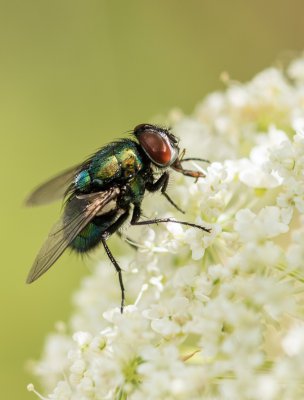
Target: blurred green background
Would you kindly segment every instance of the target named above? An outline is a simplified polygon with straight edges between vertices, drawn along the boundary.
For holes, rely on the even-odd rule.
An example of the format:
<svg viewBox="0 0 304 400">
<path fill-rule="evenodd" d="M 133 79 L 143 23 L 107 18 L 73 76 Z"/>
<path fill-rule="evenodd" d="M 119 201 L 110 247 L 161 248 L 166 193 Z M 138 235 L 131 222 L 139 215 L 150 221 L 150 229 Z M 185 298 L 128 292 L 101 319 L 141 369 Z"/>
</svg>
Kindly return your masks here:
<svg viewBox="0 0 304 400">
<path fill-rule="evenodd" d="M 304 47 L 303 0 L 256 0 L 252 2 L 240 0 L 221 1 L 171 0 L 138 1 L 68 0 L 0 0 L 0 61 L 1 197 L 1 319 L 0 337 L 1 351 L 1 399 L 35 399 L 33 394 L 27 393 L 26 384 L 34 379 L 25 372 L 26 359 L 39 357 L 45 336 L 52 329 L 56 320 L 66 320 L 71 310 L 70 296 L 89 269 L 81 260 L 66 254 L 47 275 L 31 286 L 25 285 L 25 278 L 35 255 L 53 222 L 58 219 L 60 204 L 34 209 L 27 209 L 22 206 L 23 199 L 34 186 L 59 171 L 82 160 L 93 151 L 108 141 L 118 137 L 139 123 L 151 121 L 154 116 L 167 113 L 172 107 L 179 107 L 189 114 L 197 102 L 210 91 L 223 88 L 219 79 L 220 73 L 227 70 L 234 79 L 247 80 L 260 70 L 272 64 L 288 51 L 301 51 Z"/>
</svg>

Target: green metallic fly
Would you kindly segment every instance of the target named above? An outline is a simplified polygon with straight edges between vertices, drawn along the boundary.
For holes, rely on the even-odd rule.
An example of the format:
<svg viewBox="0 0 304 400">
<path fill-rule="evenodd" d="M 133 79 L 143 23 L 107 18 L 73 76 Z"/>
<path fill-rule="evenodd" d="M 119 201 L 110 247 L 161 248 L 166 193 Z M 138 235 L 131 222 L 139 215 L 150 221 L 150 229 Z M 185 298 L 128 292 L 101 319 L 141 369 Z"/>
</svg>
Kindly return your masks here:
<svg viewBox="0 0 304 400">
<path fill-rule="evenodd" d="M 169 130 L 150 124 L 141 124 L 136 127 L 132 133 L 136 140 L 130 139 L 123 139 L 110 143 L 99 150 L 83 163 L 67 170 L 38 187 L 27 199 L 26 204 L 31 206 L 45 204 L 64 197 L 66 201 L 62 217 L 53 227 L 39 252 L 27 277 L 27 284 L 35 281 L 50 268 L 68 247 L 78 253 L 86 253 L 93 249 L 101 243 L 118 274 L 121 293 L 121 312 L 123 312 L 125 298 L 122 271 L 110 250 L 107 244 L 107 239 L 115 232 L 119 233 L 119 229 L 128 218 L 131 212 L 131 225 L 146 225 L 171 222 L 197 228 L 209 233 L 210 229 L 196 224 L 165 218 L 160 218 L 140 221 L 141 213 L 141 204 L 146 190 L 150 192 L 160 191 L 175 208 L 183 212 L 168 195 L 166 191 L 169 180 L 169 167 L 183 174 L 197 179 L 205 176 L 202 172 L 189 170 L 182 168 L 182 162 L 201 159 L 184 158 L 185 151 L 180 152 L 177 139 Z"/>
</svg>

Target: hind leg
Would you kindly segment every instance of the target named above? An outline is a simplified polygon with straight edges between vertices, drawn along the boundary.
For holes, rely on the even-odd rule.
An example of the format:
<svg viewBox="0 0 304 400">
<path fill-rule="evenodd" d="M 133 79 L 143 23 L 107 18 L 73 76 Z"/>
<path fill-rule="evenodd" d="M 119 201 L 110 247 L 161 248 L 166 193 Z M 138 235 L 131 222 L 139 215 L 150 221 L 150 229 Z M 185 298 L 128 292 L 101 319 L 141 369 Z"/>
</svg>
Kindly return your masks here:
<svg viewBox="0 0 304 400">
<path fill-rule="evenodd" d="M 106 242 L 110 235 L 116 232 L 122 225 L 127 219 L 129 215 L 129 210 L 123 214 L 102 234 L 101 241 L 108 256 L 111 262 L 115 268 L 118 274 L 119 281 L 121 292 L 121 305 L 120 310 L 122 314 L 123 312 L 124 305 L 125 299 L 125 292 L 122 275 L 122 270 L 118 263 L 114 257 Z"/>
</svg>

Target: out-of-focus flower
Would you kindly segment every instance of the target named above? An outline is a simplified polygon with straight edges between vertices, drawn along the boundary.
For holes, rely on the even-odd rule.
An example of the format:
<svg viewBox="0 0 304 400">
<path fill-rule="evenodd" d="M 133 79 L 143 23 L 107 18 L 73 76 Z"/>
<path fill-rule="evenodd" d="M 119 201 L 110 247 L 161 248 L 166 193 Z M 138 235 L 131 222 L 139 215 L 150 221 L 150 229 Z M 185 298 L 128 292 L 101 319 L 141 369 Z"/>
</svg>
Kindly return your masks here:
<svg viewBox="0 0 304 400">
<path fill-rule="evenodd" d="M 304 87 L 304 57 L 291 63 L 286 73 L 274 68 L 262 72 L 247 84 L 231 82 L 225 92 L 211 94 L 196 109 L 193 117 L 185 117 L 181 112 L 173 111 L 168 119 L 190 155 L 212 160 L 211 165 L 194 164 L 196 168 L 204 168 L 207 178 L 196 181 L 173 173 L 170 194 L 181 207 L 187 210 L 187 220 L 210 227 L 211 234 L 173 223 L 140 229 L 130 228 L 130 236 L 140 232 L 136 239 L 139 244 L 139 251 L 119 261 L 123 267 L 128 306 L 122 316 L 117 307 L 120 295 L 114 271 L 107 261 L 100 262 L 90 277 L 85 278 L 74 298 L 75 310 L 64 331 L 60 329 L 48 337 L 41 360 L 34 364 L 34 373 L 39 377 L 47 395 L 41 398 L 57 400 L 93 400 L 192 399 L 221 400 L 242 399 L 259 400 L 304 399 L 304 330 L 303 326 L 304 256 Z M 143 209 L 147 212 L 179 218 L 170 205 L 161 199 L 157 207 L 148 198 Z"/>
</svg>

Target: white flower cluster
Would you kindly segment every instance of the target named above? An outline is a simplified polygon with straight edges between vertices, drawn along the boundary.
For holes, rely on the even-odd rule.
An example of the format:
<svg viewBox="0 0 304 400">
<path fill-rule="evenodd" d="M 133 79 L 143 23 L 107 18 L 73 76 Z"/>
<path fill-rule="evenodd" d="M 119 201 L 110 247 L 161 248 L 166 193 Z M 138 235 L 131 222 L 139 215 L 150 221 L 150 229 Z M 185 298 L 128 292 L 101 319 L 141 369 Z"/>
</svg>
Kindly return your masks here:
<svg viewBox="0 0 304 400">
<path fill-rule="evenodd" d="M 304 57 L 290 64 L 286 73 L 274 68 L 262 72 L 247 84 L 229 82 L 226 92 L 210 94 L 198 107 L 192 117 L 187 117 L 174 110 L 168 119 L 189 155 L 214 160 L 206 169 L 206 178 L 196 182 L 179 174 L 172 175 L 171 196 L 187 213 L 183 217 L 162 199 L 157 208 L 158 216 L 170 216 L 211 227 L 211 234 L 173 223 L 149 227 L 128 229 L 128 235 L 133 236 L 138 232 L 139 251 L 130 254 L 130 258 L 119 258 L 127 291 L 127 306 L 123 315 L 119 313 L 120 293 L 114 269 L 104 257 L 91 276 L 85 278 L 74 300 L 75 311 L 67 325 L 60 324 L 56 332 L 48 337 L 41 360 L 35 364 L 34 371 L 40 378 L 45 392 L 50 393 L 44 397 L 29 386 L 42 399 L 65 400 L 158 400 L 162 399 L 221 400 L 259 400 L 304 399 L 304 391 L 304 121 Z M 148 198 L 144 206 L 145 213 L 157 211 L 155 205 Z"/>
</svg>

